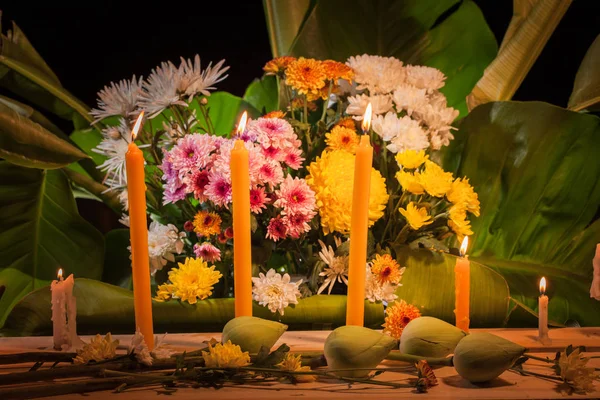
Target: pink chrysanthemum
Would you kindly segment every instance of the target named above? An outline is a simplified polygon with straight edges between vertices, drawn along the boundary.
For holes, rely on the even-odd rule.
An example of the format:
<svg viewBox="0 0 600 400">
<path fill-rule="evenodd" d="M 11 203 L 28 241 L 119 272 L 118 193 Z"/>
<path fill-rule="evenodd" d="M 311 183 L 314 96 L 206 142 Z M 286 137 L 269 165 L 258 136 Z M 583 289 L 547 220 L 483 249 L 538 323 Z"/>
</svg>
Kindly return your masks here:
<svg viewBox="0 0 600 400">
<path fill-rule="evenodd" d="M 285 154 L 281 149 L 273 147 L 274 146 L 270 146 L 266 148 L 262 148 L 262 154 L 268 159 L 270 159 L 278 161 L 283 161 L 282 159 Z"/>
<path fill-rule="evenodd" d="M 216 149 L 213 136 L 206 134 L 191 134 L 183 137 L 178 140 L 176 145 L 170 150 L 171 161 L 175 170 L 179 171 L 180 176 L 190 171 L 201 168 L 205 168 L 210 161 L 210 153 Z"/>
<path fill-rule="evenodd" d="M 213 262 L 221 260 L 221 251 L 209 242 L 205 242 L 201 244 L 196 243 L 193 248 L 193 250 L 196 256 L 201 258 L 207 262 Z"/>
<path fill-rule="evenodd" d="M 207 197 L 204 192 L 209 181 L 209 175 L 207 170 L 195 170 L 190 174 L 183 180 L 187 186 L 187 190 L 189 193 L 193 193 L 195 198 L 201 202 L 207 201 Z"/>
<path fill-rule="evenodd" d="M 231 189 L 231 184 L 228 178 L 212 170 L 209 174 L 209 183 L 205 186 L 204 195 L 211 201 L 216 205 L 228 207 L 228 205 L 231 201 L 232 192 Z"/>
<path fill-rule="evenodd" d="M 175 203 L 176 202 L 185 199 L 186 195 L 186 190 L 187 186 L 180 182 L 179 178 L 177 178 L 164 185 L 163 198 L 163 204 Z"/>
<path fill-rule="evenodd" d="M 266 209 L 266 205 L 269 201 L 263 187 L 257 187 L 250 190 L 250 208 L 252 213 L 258 214 L 262 213 L 262 209 Z"/>
<path fill-rule="evenodd" d="M 295 239 L 299 238 L 302 234 L 309 231 L 310 227 L 308 223 L 314 217 L 314 213 L 308 214 L 304 214 L 301 213 L 297 214 L 292 214 L 283 216 L 283 221 L 286 226 L 287 230 L 287 234 L 291 237 Z"/>
<path fill-rule="evenodd" d="M 265 160 L 265 163 L 260 167 L 258 177 L 258 182 L 261 184 L 267 184 L 273 186 L 275 186 L 282 182 L 284 173 L 280 163 L 274 160 Z"/>
<path fill-rule="evenodd" d="M 266 237 L 276 242 L 277 241 L 286 237 L 287 232 L 287 228 L 282 218 L 278 216 L 278 217 L 271 219 L 267 228 L 267 232 Z"/>
<path fill-rule="evenodd" d="M 304 159 L 301 155 L 302 154 L 302 150 L 298 148 L 290 148 L 286 150 L 283 158 L 283 162 L 292 169 L 297 170 L 302 166 Z"/>
<path fill-rule="evenodd" d="M 275 118 L 259 118 L 259 119 L 252 121 L 248 124 L 248 130 L 256 132 L 257 136 L 256 140 L 264 149 L 271 146 L 273 147 L 282 149 L 290 146 L 292 141 L 297 137 L 291 125 L 286 120 Z"/>
<path fill-rule="evenodd" d="M 294 178 L 288 175 L 275 193 L 277 197 L 277 199 L 274 204 L 277 208 L 283 208 L 284 212 L 289 215 L 294 214 L 309 214 L 314 212 L 315 204 L 315 195 L 304 179 Z"/>
</svg>

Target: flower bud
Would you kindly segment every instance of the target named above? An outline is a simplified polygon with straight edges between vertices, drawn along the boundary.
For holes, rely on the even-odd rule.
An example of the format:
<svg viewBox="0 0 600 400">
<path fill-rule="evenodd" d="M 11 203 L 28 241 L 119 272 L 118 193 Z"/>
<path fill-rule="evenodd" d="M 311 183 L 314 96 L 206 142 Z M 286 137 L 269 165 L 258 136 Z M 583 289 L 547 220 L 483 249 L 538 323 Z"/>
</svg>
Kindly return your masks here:
<svg viewBox="0 0 600 400">
<path fill-rule="evenodd" d="M 188 220 L 184 224 L 184 230 L 187 232 L 192 232 L 194 230 L 194 226 L 192 222 Z"/>
<path fill-rule="evenodd" d="M 234 344 L 239 345 L 243 351 L 247 351 L 250 353 L 258 353 L 262 346 L 266 347 L 270 349 L 287 329 L 288 326 L 277 322 L 249 316 L 241 316 L 233 319 L 228 322 L 223 329 L 222 338 L 223 343 L 229 340 Z"/>
<path fill-rule="evenodd" d="M 232 238 L 234 237 L 233 232 L 233 228 L 231 227 L 227 227 L 224 233 L 226 238 Z"/>
<path fill-rule="evenodd" d="M 444 357 L 452 353 L 461 339 L 466 335 L 463 331 L 448 323 L 439 319 L 431 317 L 421 317 L 413 320 L 407 324 L 402 333 L 400 341 L 400 350 L 402 353 L 425 357 Z"/>
<path fill-rule="evenodd" d="M 206 97 L 202 97 L 200 100 L 200 104 L 202 105 L 206 105 L 208 103 L 208 99 Z"/>
</svg>

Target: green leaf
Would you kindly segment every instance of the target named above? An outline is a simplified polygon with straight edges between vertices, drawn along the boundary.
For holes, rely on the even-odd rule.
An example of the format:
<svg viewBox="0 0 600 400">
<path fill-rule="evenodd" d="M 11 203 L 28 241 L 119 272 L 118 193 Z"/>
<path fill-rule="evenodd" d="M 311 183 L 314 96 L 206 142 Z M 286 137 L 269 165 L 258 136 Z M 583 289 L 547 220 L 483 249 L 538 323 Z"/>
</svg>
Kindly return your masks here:
<svg viewBox="0 0 600 400">
<path fill-rule="evenodd" d="M 250 104 L 262 114 L 270 112 L 278 109 L 278 90 L 276 76 L 265 76 L 260 79 L 255 79 L 247 88 L 243 97 L 243 100 Z"/>
<path fill-rule="evenodd" d="M 86 154 L 76 147 L 66 141 L 61 139 L 40 125 L 32 121 L 4 103 L 0 103 L 0 156 L 15 164 L 32 168 L 54 169 L 63 167 L 82 158 L 87 158 Z"/>
<path fill-rule="evenodd" d="M 592 274 L 591 261 L 594 255 L 596 243 L 600 242 L 600 222 L 594 222 L 600 203 L 600 164 L 597 157 L 600 152 L 600 118 L 578 113 L 539 102 L 495 102 L 476 107 L 463 121 L 457 134 L 457 142 L 448 154 L 459 154 L 460 163 L 457 176 L 467 176 L 478 194 L 481 202 L 481 217 L 472 219 L 473 240 L 470 247 L 471 258 L 481 260 L 505 277 L 510 287 L 511 297 L 535 311 L 537 307 L 538 281 L 544 275 L 550 284 L 550 319 L 562 324 L 568 319 L 578 320 L 582 325 L 600 325 L 600 303 L 588 297 Z"/>
<path fill-rule="evenodd" d="M 105 234 L 105 243 L 104 266 L 102 277 L 102 281 L 128 289 L 132 289 L 132 275 L 130 253 L 128 249 L 130 245 L 130 233 L 129 229 L 115 229 Z"/>
<path fill-rule="evenodd" d="M 134 332 L 133 293 L 128 290 L 94 280 L 76 278 L 74 294 L 77 299 L 77 325 L 79 334 L 94 334 L 99 332 L 126 333 Z M 153 319 L 156 332 L 212 332 L 221 331 L 226 323 L 234 318 L 234 298 L 219 298 L 199 301 L 194 305 L 177 301 L 153 302 Z M 346 296 L 330 295 L 316 295 L 306 299 L 300 299 L 299 304 L 286 308 L 284 316 L 271 313 L 268 308 L 253 304 L 253 316 L 278 321 L 287 325 L 293 330 L 329 329 L 345 325 L 346 311 Z M 49 287 L 46 286 L 28 295 L 19 302 L 7 319 L 2 334 L 23 336 L 51 334 L 52 330 Z M 380 329 L 383 319 L 383 305 L 365 302 L 365 326 Z"/>
<path fill-rule="evenodd" d="M 314 1 L 308 0 L 298 0 L 284 2 L 277 0 L 263 0 L 263 5 L 267 22 L 270 43 L 272 51 L 273 57 L 278 57 L 287 54 L 297 34 L 307 12 L 313 5 Z"/>
<path fill-rule="evenodd" d="M 26 294 L 56 278 L 56 272 L 62 267 L 66 275 L 73 273 L 78 277 L 100 278 L 102 273 L 103 243 L 102 235 L 91 225 L 77 214 L 77 208 L 64 173 L 58 170 L 41 170 L 24 168 L 2 161 L 0 165 L 0 264 L 0 285 L 5 287 L 4 293 L 0 298 L 0 326 L 4 323 L 6 316 L 17 302 Z M 50 309 L 48 302 L 42 305 Z"/>
<path fill-rule="evenodd" d="M 580 66 L 575 78 L 573 91 L 568 103 L 568 108 L 575 111 L 586 109 L 598 110 L 598 104 L 600 101 L 600 75 L 598 72 L 600 69 L 600 35 L 598 35 L 588 50 Z"/>
<path fill-rule="evenodd" d="M 71 140 L 79 146 L 85 153 L 91 157 L 95 164 L 100 165 L 106 160 L 106 156 L 92 151 L 96 147 L 99 145 L 103 138 L 101 133 L 97 130 L 92 128 L 77 130 L 73 131 L 70 136 Z"/>
<path fill-rule="evenodd" d="M 386 56 L 395 56 L 406 63 L 431 66 L 439 69 L 447 75 L 446 84 L 442 91 L 448 99 L 448 104 L 460 110 L 463 115 L 466 111 L 465 99 L 482 75 L 485 68 L 495 57 L 497 49 L 495 39 L 478 7 L 470 0 L 414 0 L 404 1 L 382 0 L 363 0 L 351 2 L 340 0 L 316 0 L 314 7 L 309 8 L 296 38 L 289 51 L 290 55 L 345 61 L 348 57 L 365 53 Z M 282 11 L 281 22 L 288 21 L 289 15 Z M 274 15 L 277 25 L 279 16 Z"/>
<path fill-rule="evenodd" d="M 239 97 L 226 92 L 215 92 L 208 99 L 209 115 L 214 127 L 214 133 L 220 135 L 227 135 L 232 132 L 240 117 L 243 111 L 248 111 L 250 117 L 256 118 L 261 113 L 250 104 Z M 198 117 L 202 124 L 203 119 L 201 113 L 197 113 Z"/>
<path fill-rule="evenodd" d="M 77 113 L 90 123 L 94 120 L 89 114 L 89 108 L 66 90 L 62 86 L 55 75 L 35 50 L 23 33 L 14 23 L 13 30 L 4 34 L 0 33 L 0 86 L 5 88 L 23 98 L 65 119 L 71 120 Z"/>
<path fill-rule="evenodd" d="M 478 105 L 492 101 L 510 100 L 535 62 L 556 27 L 571 4 L 571 0 L 514 0 L 514 10 L 511 22 L 501 45 L 498 55 L 489 66 L 467 99 L 469 110 Z"/>
</svg>

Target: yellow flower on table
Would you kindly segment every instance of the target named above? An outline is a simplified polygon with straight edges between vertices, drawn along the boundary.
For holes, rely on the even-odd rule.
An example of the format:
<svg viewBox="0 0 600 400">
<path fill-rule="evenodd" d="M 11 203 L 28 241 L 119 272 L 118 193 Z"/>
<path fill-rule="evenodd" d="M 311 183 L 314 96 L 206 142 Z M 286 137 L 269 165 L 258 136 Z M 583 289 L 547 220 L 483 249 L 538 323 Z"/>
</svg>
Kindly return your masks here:
<svg viewBox="0 0 600 400">
<path fill-rule="evenodd" d="M 407 222 L 413 230 L 419 230 L 422 226 L 430 224 L 433 222 L 430 215 L 429 216 L 425 207 L 417 208 L 414 202 L 410 202 L 405 209 L 403 208 L 399 208 L 399 212 L 406 218 Z"/>
<path fill-rule="evenodd" d="M 327 145 L 329 150 L 344 150 L 349 152 L 353 154 L 356 152 L 356 148 L 360 141 L 359 137 L 355 131 L 351 129 L 340 126 L 335 126 L 330 132 L 325 134 L 326 138 L 325 141 Z"/>
<path fill-rule="evenodd" d="M 420 180 L 426 192 L 431 195 L 437 197 L 444 197 L 452 187 L 453 179 L 452 173 L 446 172 L 438 165 L 431 161 L 427 160 L 425 163 L 425 170 L 420 175 Z"/>
<path fill-rule="evenodd" d="M 193 224 L 194 230 L 197 234 L 202 236 L 209 237 L 220 233 L 220 229 L 222 220 L 218 214 L 214 212 L 210 212 L 202 210 L 197 213 L 194 218 Z"/>
<path fill-rule="evenodd" d="M 577 348 L 568 355 L 566 350 L 560 353 L 558 361 L 559 373 L 562 379 L 576 389 L 585 392 L 590 392 L 595 390 L 594 381 L 597 377 L 593 367 L 586 367 L 589 358 L 584 357 L 580 352 L 580 348 Z"/>
<path fill-rule="evenodd" d="M 404 169 L 415 169 L 419 167 L 429 159 L 429 156 L 425 154 L 424 150 L 417 151 L 415 150 L 406 150 L 397 154 L 395 158 L 399 166 Z"/>
<path fill-rule="evenodd" d="M 88 343 L 84 344 L 83 348 L 77 351 L 77 355 L 73 360 L 75 364 L 85 364 L 91 361 L 95 361 L 97 362 L 116 357 L 116 350 L 119 344 L 119 340 L 113 340 L 110 332 L 104 337 L 98 334 Z"/>
<path fill-rule="evenodd" d="M 411 193 L 419 195 L 425 193 L 425 189 L 421 183 L 420 174 L 417 172 L 413 173 L 402 170 L 396 173 L 396 177 L 398 181 L 402 187 L 402 189 Z"/>
<path fill-rule="evenodd" d="M 169 282 L 158 287 L 157 295 L 159 300 L 167 300 L 171 298 L 177 298 L 182 301 L 186 301 L 194 305 L 198 299 L 203 300 L 212 294 L 213 285 L 217 283 L 222 276 L 220 272 L 215 270 L 215 266 L 208 267 L 207 263 L 201 258 L 186 258 L 185 263 L 178 263 L 179 268 L 173 268 L 168 274 L 169 278 Z"/>
<path fill-rule="evenodd" d="M 307 168 L 309 173 L 306 178 L 307 182 L 315 194 L 318 211 L 321 218 L 321 226 L 325 234 L 335 231 L 342 233 L 348 233 L 350 229 L 354 177 L 355 155 L 343 150 L 336 150 L 332 151 L 325 151 Z M 384 215 L 384 211 L 389 197 L 384 180 L 379 171 L 371 168 L 369 208 L 369 227 Z"/>
<path fill-rule="evenodd" d="M 321 90 L 325 85 L 325 81 L 327 77 L 325 69 L 321 62 L 317 60 L 301 57 L 293 61 L 287 66 L 285 83 L 297 90 L 298 94 L 313 95 L 321 95 Z"/>
<path fill-rule="evenodd" d="M 301 355 L 295 355 L 288 352 L 282 362 L 275 365 L 280 369 L 285 371 L 296 372 L 308 372 L 311 370 L 309 366 L 302 366 L 301 361 Z M 312 375 L 299 374 L 293 376 L 298 382 L 303 383 L 310 382 L 316 380 L 316 376 Z"/>
<path fill-rule="evenodd" d="M 466 210 L 467 209 L 460 205 L 453 205 L 449 211 L 449 215 L 448 226 L 456 233 L 459 244 L 463 240 L 464 236 L 468 236 L 473 235 L 473 231 L 471 229 L 470 221 L 467 219 Z"/>
<path fill-rule="evenodd" d="M 456 205 L 463 205 L 465 208 L 476 216 L 480 216 L 480 204 L 477 194 L 469 183 L 467 178 L 458 178 L 453 181 L 451 188 L 447 193 L 447 197 L 450 202 Z"/>
<path fill-rule="evenodd" d="M 208 352 L 202 350 L 202 354 L 207 368 L 237 368 L 246 366 L 250 364 L 250 357 L 248 352 L 242 352 L 240 346 L 232 344 L 232 341 L 228 341 L 224 344 L 219 343 L 213 346 L 208 346 Z"/>
</svg>

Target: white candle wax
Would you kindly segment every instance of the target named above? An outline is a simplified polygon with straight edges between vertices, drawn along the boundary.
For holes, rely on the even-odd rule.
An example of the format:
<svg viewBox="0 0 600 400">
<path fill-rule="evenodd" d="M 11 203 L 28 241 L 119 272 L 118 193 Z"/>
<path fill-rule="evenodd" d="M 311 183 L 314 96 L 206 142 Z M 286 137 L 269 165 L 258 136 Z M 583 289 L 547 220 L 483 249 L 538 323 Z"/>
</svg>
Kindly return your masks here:
<svg viewBox="0 0 600 400">
<path fill-rule="evenodd" d="M 79 342 L 76 331 L 76 300 L 73 295 L 74 279 L 72 273 L 67 279 L 63 279 L 62 274 L 62 269 L 60 269 L 58 275 L 58 280 L 51 282 L 51 289 L 52 318 L 53 326 L 53 336 L 54 348 L 57 350 L 64 350 L 70 348 L 75 344 Z"/>
<path fill-rule="evenodd" d="M 546 287 L 546 281 L 543 277 L 540 282 L 540 294 L 538 302 L 539 302 L 538 311 L 539 309 L 539 339 L 542 340 L 548 339 L 548 334 L 549 330 L 548 325 L 548 303 L 549 301 L 548 296 L 545 295 Z"/>
</svg>

